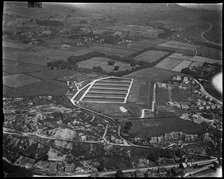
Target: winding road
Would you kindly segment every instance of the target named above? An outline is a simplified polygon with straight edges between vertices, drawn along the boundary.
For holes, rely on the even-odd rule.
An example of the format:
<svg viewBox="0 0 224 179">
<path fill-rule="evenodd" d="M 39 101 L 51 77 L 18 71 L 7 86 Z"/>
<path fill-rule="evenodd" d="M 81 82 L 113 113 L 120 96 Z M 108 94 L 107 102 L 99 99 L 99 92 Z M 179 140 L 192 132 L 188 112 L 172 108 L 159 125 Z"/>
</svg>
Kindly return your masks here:
<svg viewBox="0 0 224 179">
<path fill-rule="evenodd" d="M 205 33 L 209 32 L 212 28 L 213 26 L 211 23 L 207 22 L 205 23 L 209 24 L 209 28 L 204 31 L 201 33 L 201 37 L 205 42 L 217 45 L 223 45 L 221 43 L 217 43 L 209 40 L 204 37 Z"/>
</svg>

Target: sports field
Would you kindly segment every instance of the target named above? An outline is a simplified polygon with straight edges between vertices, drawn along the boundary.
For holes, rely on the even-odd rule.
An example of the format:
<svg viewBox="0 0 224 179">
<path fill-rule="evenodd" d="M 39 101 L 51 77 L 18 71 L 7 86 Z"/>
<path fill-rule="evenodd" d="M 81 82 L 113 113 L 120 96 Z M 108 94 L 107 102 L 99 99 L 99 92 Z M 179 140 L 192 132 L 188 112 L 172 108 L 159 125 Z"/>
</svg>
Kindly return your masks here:
<svg viewBox="0 0 224 179">
<path fill-rule="evenodd" d="M 133 80 L 128 78 L 110 77 L 106 77 L 106 78 L 94 80 L 89 86 L 86 90 L 82 97 L 78 100 L 80 101 L 94 103 L 126 103 L 127 99 Z"/>
<path fill-rule="evenodd" d="M 20 87 L 27 85 L 28 85 L 41 81 L 40 79 L 34 78 L 30 76 L 23 74 L 13 74 L 15 75 L 11 75 L 3 76 L 3 85 L 4 85 L 15 88 Z"/>
</svg>

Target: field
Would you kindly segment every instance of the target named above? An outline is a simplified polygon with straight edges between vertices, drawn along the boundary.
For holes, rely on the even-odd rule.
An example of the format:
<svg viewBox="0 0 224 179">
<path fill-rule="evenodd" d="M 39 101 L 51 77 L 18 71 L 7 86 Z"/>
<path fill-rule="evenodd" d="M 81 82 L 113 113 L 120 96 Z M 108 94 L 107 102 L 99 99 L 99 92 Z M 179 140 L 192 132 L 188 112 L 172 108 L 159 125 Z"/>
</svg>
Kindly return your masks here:
<svg viewBox="0 0 224 179">
<path fill-rule="evenodd" d="M 74 51 L 63 50 L 59 49 L 48 48 L 44 48 L 41 50 L 36 52 L 36 55 L 45 57 L 49 58 L 53 60 L 57 59 L 57 60 L 61 59 L 62 60 L 66 60 L 68 57 L 73 56 L 77 56 L 84 55 L 88 53 L 94 51 L 89 49 L 88 48 Z"/>
<path fill-rule="evenodd" d="M 129 88 L 130 88 L 132 84 L 132 80 L 131 79 L 123 78 L 107 78 L 105 79 L 99 79 L 93 82 L 89 87 L 84 94 L 80 99 L 80 101 L 96 103 L 126 103 L 126 100 L 129 93 Z"/>
<path fill-rule="evenodd" d="M 189 67 L 192 62 L 187 60 L 185 60 L 183 61 L 171 70 L 174 71 L 181 72 L 182 69 Z"/>
<path fill-rule="evenodd" d="M 189 59 L 190 60 L 196 62 L 201 62 L 202 63 L 206 62 L 211 63 L 220 63 L 221 65 L 222 61 L 209 58 L 197 56 L 195 56 Z"/>
<path fill-rule="evenodd" d="M 104 114 L 109 116 L 112 117 L 120 119 L 122 117 L 140 117 L 141 115 L 141 110 L 143 109 L 136 104 L 132 103 L 94 103 L 82 102 L 82 105 L 87 108 Z M 128 112 L 122 112 L 120 109 L 121 106 L 128 110 L 126 111 Z"/>
<path fill-rule="evenodd" d="M 31 76 L 38 78 L 42 80 L 49 80 L 62 77 L 70 75 L 74 73 L 75 73 L 75 71 L 66 69 L 62 69 L 64 70 L 58 70 L 44 71 L 38 72 L 26 73 L 29 74 Z"/>
<path fill-rule="evenodd" d="M 110 59 L 111 58 L 99 57 L 95 57 L 91 58 L 87 60 L 82 61 L 77 63 L 80 68 L 94 69 L 92 68 L 95 66 L 99 66 L 104 70 L 102 71 L 106 71 L 107 73 L 115 71 L 114 70 L 114 66 L 119 66 L 119 69 L 116 71 L 122 71 L 131 70 L 132 68 L 129 63 L 126 63 Z M 113 65 L 108 65 L 108 61 L 111 61 L 109 60 L 115 61 L 115 64 Z"/>
<path fill-rule="evenodd" d="M 3 59 L 3 70 L 6 72 L 13 73 L 11 74 L 18 73 L 34 72 L 37 71 L 46 71 L 48 70 L 47 67 L 40 65 L 36 65 L 27 63 L 12 61 L 7 59 Z"/>
<path fill-rule="evenodd" d="M 31 47 L 31 45 L 22 43 L 17 43 L 13 42 L 3 41 L 3 47 L 8 47 L 12 48 L 23 49 L 23 50 L 27 48 Z"/>
<path fill-rule="evenodd" d="M 166 102 L 170 101 L 170 99 L 171 95 L 170 97 L 167 89 L 158 88 L 157 86 L 156 92 L 157 90 L 156 97 L 156 105 L 166 105 Z"/>
<path fill-rule="evenodd" d="M 142 49 L 155 46 L 161 44 L 165 42 L 167 42 L 167 40 L 161 39 L 157 39 L 155 40 L 152 39 L 148 40 L 143 40 L 135 42 L 134 42 L 128 45 L 131 47 Z"/>
<path fill-rule="evenodd" d="M 156 67 L 169 70 L 173 69 L 175 67 L 182 62 L 184 61 L 180 59 L 167 57 L 167 58 L 162 61 L 156 65 Z"/>
<path fill-rule="evenodd" d="M 126 49 L 122 49 L 114 48 L 103 46 L 93 46 L 95 47 L 91 47 L 90 49 L 96 51 L 101 52 L 108 55 L 114 55 L 118 56 L 123 57 L 127 56 L 135 52 L 131 51 L 133 50 L 128 50 L 128 48 Z"/>
<path fill-rule="evenodd" d="M 159 59 L 167 54 L 168 54 L 168 52 L 155 50 L 151 50 L 147 51 L 133 58 L 137 61 L 149 62 L 150 63 L 155 62 Z"/>
<path fill-rule="evenodd" d="M 130 134 L 137 137 L 143 136 L 146 137 L 150 137 L 164 135 L 162 134 L 173 132 L 183 132 L 189 134 L 197 134 L 203 132 L 201 131 L 205 132 L 206 128 L 206 125 L 204 124 L 196 124 L 191 121 L 187 121 L 176 117 L 170 118 L 172 117 L 163 117 L 165 118 L 147 119 L 143 119 L 133 120 L 131 121 L 132 125 L 131 129 L 129 131 Z"/>
<path fill-rule="evenodd" d="M 190 67 L 196 66 L 194 67 L 202 66 L 204 64 L 201 62 L 192 62 L 190 65 Z"/>
<path fill-rule="evenodd" d="M 187 60 L 191 58 L 191 56 L 187 56 L 181 53 L 174 53 L 172 54 L 168 57 L 173 58 L 184 60 Z"/>
<path fill-rule="evenodd" d="M 182 42 L 176 41 L 171 41 L 161 44 L 159 44 L 159 46 L 166 47 L 174 48 L 178 49 L 189 50 L 196 50 L 196 49 L 200 47 L 198 46 Z"/>
<path fill-rule="evenodd" d="M 23 74 L 13 74 L 15 75 L 11 75 L 3 76 L 3 85 L 5 85 L 11 87 L 18 88 L 16 87 L 21 87 L 27 85 L 28 85 L 39 82 L 40 80 L 36 78 L 34 78 L 30 76 Z"/>
<path fill-rule="evenodd" d="M 47 62 L 53 61 L 51 60 L 46 57 L 42 57 L 37 55 L 33 55 L 32 53 L 27 52 L 23 50 L 11 48 L 6 47 L 4 48 L 3 49 L 3 59 L 8 60 L 21 62 L 33 64 L 41 65 L 45 66 Z"/>
<path fill-rule="evenodd" d="M 67 87 L 65 83 L 53 80 L 49 80 L 51 81 L 42 81 L 38 83 L 17 88 L 11 89 L 6 89 L 6 91 L 5 92 L 3 88 L 3 94 L 8 97 L 22 97 L 26 96 L 51 95 L 60 96 L 64 95 L 67 90 Z"/>
<path fill-rule="evenodd" d="M 203 47 L 201 46 L 198 50 L 198 54 L 202 54 L 200 55 L 204 57 L 211 58 L 221 60 L 222 58 L 222 50 L 214 49 L 215 48 Z"/>
</svg>

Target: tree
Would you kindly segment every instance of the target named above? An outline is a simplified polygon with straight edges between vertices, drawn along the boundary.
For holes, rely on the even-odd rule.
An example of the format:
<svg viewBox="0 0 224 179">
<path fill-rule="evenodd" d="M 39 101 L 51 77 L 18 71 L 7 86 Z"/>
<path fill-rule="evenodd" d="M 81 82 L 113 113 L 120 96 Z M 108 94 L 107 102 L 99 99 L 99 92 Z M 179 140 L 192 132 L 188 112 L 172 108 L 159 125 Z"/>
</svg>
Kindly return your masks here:
<svg viewBox="0 0 224 179">
<path fill-rule="evenodd" d="M 94 72 L 99 72 L 97 73 L 103 72 L 103 69 L 99 66 L 94 66 L 93 69 Z"/>
<path fill-rule="evenodd" d="M 113 60 L 109 60 L 108 63 L 108 65 L 112 65 L 111 66 L 115 64 L 115 61 Z"/>
<path fill-rule="evenodd" d="M 118 71 L 119 70 L 119 66 L 115 66 L 114 69 L 114 70 Z"/>
<path fill-rule="evenodd" d="M 136 64 L 135 62 L 131 62 L 131 64 L 130 64 L 133 68 L 134 66 L 135 68 Z"/>
</svg>

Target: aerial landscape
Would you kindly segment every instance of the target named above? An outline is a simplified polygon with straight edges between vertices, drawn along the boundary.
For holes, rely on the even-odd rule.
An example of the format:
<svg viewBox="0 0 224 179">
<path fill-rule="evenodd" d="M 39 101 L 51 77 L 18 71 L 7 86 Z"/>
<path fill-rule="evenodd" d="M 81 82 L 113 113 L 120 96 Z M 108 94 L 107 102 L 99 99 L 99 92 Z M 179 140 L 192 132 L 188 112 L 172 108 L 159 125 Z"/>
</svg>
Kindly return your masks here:
<svg viewBox="0 0 224 179">
<path fill-rule="evenodd" d="M 57 3 L 50 2 L 36 3 L 5 1 L 3 5 L 2 40 L 3 55 L 2 59 L 3 99 L 3 113 L 4 117 L 3 126 L 2 149 L 3 173 L 4 177 L 72 176 L 77 177 L 210 177 L 222 177 L 222 127 L 223 123 L 222 84 L 222 16 L 222 4 L 199 5 L 195 4 L 157 3 Z"/>
</svg>

